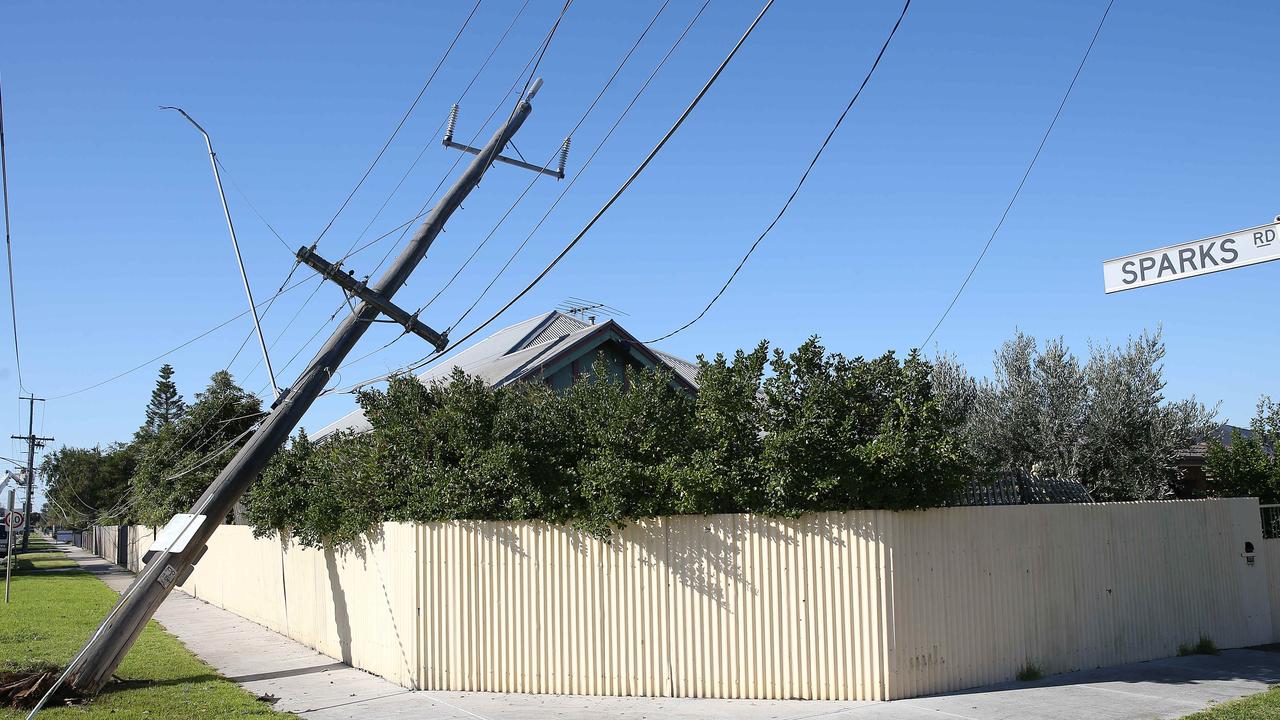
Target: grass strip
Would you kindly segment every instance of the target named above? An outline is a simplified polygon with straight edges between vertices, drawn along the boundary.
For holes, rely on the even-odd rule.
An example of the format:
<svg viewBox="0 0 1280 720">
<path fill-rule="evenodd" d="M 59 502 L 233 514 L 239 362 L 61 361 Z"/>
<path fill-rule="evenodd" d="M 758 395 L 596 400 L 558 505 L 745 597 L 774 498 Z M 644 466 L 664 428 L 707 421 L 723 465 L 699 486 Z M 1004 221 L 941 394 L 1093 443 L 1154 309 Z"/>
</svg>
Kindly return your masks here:
<svg viewBox="0 0 1280 720">
<path fill-rule="evenodd" d="M 1280 686 L 1276 686 L 1264 692 L 1220 704 L 1210 709 L 1186 716 L 1183 720 L 1280 720 Z"/>
<path fill-rule="evenodd" d="M 153 621 L 148 625 L 117 671 L 120 680 L 113 682 L 88 704 L 48 708 L 40 713 L 40 718 L 92 720 L 109 718 L 113 720 L 171 718 L 285 718 L 294 716 L 277 712 L 205 664 Z M 115 603 L 118 595 L 92 575 L 78 569 L 59 572 L 33 572 L 13 576 L 11 604 L 0 607 L 0 672 L 29 670 L 64 665 L 77 653 Z M 0 708 L 0 720 L 25 718 L 25 711 Z"/>
</svg>

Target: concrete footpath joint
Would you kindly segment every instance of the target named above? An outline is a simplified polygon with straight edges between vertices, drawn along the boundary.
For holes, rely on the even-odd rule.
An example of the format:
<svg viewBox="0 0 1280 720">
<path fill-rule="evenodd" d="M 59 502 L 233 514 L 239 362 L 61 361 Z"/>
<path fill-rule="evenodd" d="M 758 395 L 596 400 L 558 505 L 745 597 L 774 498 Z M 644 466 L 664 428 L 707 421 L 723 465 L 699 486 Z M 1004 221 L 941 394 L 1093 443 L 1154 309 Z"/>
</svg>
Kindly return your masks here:
<svg viewBox="0 0 1280 720">
<path fill-rule="evenodd" d="M 936 696 L 889 702 L 770 701 L 673 698 L 530 695 L 409 690 L 345 664 L 264 627 L 177 591 L 164 602 L 154 618 L 205 662 L 255 695 L 278 698 L 274 708 L 314 720 L 421 718 L 427 720 L 502 720 L 537 717 L 577 720 L 663 718 L 794 720 L 809 718 L 865 720 L 921 720 L 925 718 L 1067 720 L 1077 718 L 1128 720 L 1181 717 L 1218 703 L 1260 692 L 1280 681 L 1280 653 L 1257 650 L 1227 650 L 1220 655 L 1174 658 L 1064 674 L 1029 683 L 1009 683 Z M 77 548 L 65 546 L 60 549 L 119 593 L 133 580 L 133 574 Z"/>
</svg>

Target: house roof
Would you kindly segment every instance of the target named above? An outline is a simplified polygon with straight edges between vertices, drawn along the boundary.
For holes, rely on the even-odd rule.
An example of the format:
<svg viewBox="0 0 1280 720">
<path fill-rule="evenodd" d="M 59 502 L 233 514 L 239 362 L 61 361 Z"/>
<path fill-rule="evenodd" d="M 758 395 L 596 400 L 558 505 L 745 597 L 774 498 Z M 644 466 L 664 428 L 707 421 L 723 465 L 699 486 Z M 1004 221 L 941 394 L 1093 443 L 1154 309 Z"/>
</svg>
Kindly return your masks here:
<svg viewBox="0 0 1280 720">
<path fill-rule="evenodd" d="M 1206 436 L 1188 448 L 1177 450 L 1175 456 L 1180 466 L 1202 466 L 1207 457 L 1209 442 L 1212 439 L 1227 447 L 1231 446 L 1234 432 L 1238 431 L 1244 439 L 1253 438 L 1253 432 L 1251 428 L 1235 426 L 1224 422 L 1214 427 Z M 1268 446 L 1263 447 L 1268 453 L 1274 450 Z"/>
<path fill-rule="evenodd" d="M 557 311 L 551 311 L 504 328 L 418 375 L 420 382 L 447 381 L 456 369 L 483 380 L 493 387 L 499 387 L 554 371 L 565 362 L 580 355 L 583 347 L 595 347 L 611 339 L 623 344 L 646 365 L 665 365 L 671 369 L 677 382 L 691 390 L 696 390 L 697 365 L 678 357 L 649 348 L 612 320 L 599 324 L 591 324 Z M 371 428 L 362 410 L 357 409 L 317 431 L 313 437 L 317 440 L 341 430 L 366 431 Z"/>
</svg>

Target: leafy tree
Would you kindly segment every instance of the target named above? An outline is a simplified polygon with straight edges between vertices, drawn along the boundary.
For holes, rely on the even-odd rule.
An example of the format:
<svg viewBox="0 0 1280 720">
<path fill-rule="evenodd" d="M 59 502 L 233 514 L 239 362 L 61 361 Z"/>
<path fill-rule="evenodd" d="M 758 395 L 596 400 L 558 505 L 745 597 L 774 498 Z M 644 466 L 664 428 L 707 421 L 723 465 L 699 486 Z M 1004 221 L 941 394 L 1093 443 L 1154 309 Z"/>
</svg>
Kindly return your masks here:
<svg viewBox="0 0 1280 720">
<path fill-rule="evenodd" d="M 762 463 L 765 401 L 762 388 L 764 370 L 768 361 L 768 342 L 761 342 L 750 354 L 738 349 L 731 362 L 720 353 L 711 362 L 700 356 L 698 377 L 699 391 L 694 404 L 692 450 L 687 464 L 674 470 L 673 484 L 674 500 L 673 512 L 694 513 L 704 508 L 718 508 L 720 512 L 762 511 L 768 506 Z"/>
<path fill-rule="evenodd" d="M 596 362 L 590 379 L 575 383 L 564 398 L 571 411 L 570 425 L 582 433 L 581 439 L 586 451 L 580 455 L 575 470 L 578 486 L 580 513 L 571 521 L 601 535 L 629 520 L 675 513 L 672 478 L 689 464 L 695 403 L 682 391 L 674 388 L 669 370 L 639 372 L 628 367 L 622 380 L 606 372 L 602 358 Z"/>
<path fill-rule="evenodd" d="M 901 510 L 935 507 L 951 503 L 975 473 L 975 462 L 958 431 L 960 420 L 950 413 L 933 389 L 930 364 L 914 350 L 891 375 L 876 435 L 858 450 L 864 471 L 860 493 L 862 501 L 857 507 Z"/>
<path fill-rule="evenodd" d="M 262 413 L 260 399 L 236 385 L 231 375 L 224 370 L 214 373 L 207 388 L 196 396 L 196 400 L 177 421 L 159 426 L 153 435 L 138 441 L 138 467 L 130 483 L 138 520 L 153 526 L 163 525 L 176 513 L 186 512 L 205 490 L 230 457 L 244 444 L 246 432 L 257 423 Z"/>
<path fill-rule="evenodd" d="M 1177 465 L 1177 452 L 1191 447 L 1207 435 L 1212 427 L 1216 409 L 1209 409 L 1192 398 L 1171 402 L 1165 402 L 1162 363 L 1166 349 L 1159 333 L 1145 333 L 1129 340 L 1123 348 L 1095 348 L 1085 371 L 1090 409 L 1083 430 L 1084 436 L 1079 459 L 1079 475 L 1086 479 L 1094 498 L 1100 500 L 1159 499 L 1171 497 L 1181 478 Z"/>
<path fill-rule="evenodd" d="M 992 379 L 970 384 L 957 377 L 966 373 L 950 358 L 935 366 L 935 377 L 944 376 L 945 406 L 967 414 L 963 434 L 969 447 L 987 469 L 1077 479 L 1087 487 L 1095 500 L 1132 500 L 1169 498 L 1178 484 L 1177 452 L 1192 446 L 1207 433 L 1215 413 L 1193 398 L 1170 402 L 1164 397 L 1163 360 L 1165 349 L 1160 333 L 1145 333 L 1120 347 L 1092 346 L 1088 361 L 1082 365 L 1060 338 L 1047 342 L 1041 350 L 1034 338 L 1019 332 L 996 352 Z"/>
<path fill-rule="evenodd" d="M 872 361 L 827 353 L 814 336 L 789 356 L 776 349 L 771 364 L 774 375 L 763 382 L 766 401 L 762 463 L 766 473 L 769 510 L 782 513 L 869 508 L 904 509 L 938 506 L 952 501 L 970 475 L 972 462 L 957 434 L 958 423 L 934 397 L 929 364 L 914 352 L 901 364 L 891 351 Z"/>
<path fill-rule="evenodd" d="M 1280 503 L 1280 462 L 1274 453 L 1280 441 L 1280 404 L 1265 396 L 1258 401 L 1256 414 L 1251 423 L 1251 432 L 1246 434 L 1237 429 L 1233 429 L 1229 445 L 1225 445 L 1216 437 L 1208 438 L 1206 465 L 1210 494 L 1226 497 L 1258 497 L 1262 503 Z"/>
<path fill-rule="evenodd" d="M 162 428 L 181 420 L 186 411 L 185 403 L 172 379 L 175 369 L 167 363 L 161 367 L 157 382 L 145 411 L 145 421 L 139 432 L 142 437 L 152 437 Z"/>
<path fill-rule="evenodd" d="M 60 525 L 75 527 L 86 527 L 92 524 L 129 523 L 132 517 L 129 499 L 129 480 L 134 471 L 137 459 L 130 444 L 116 443 L 104 449 L 100 446 L 89 448 L 63 447 L 45 456 L 40 465 L 40 476 L 46 481 L 46 514 L 50 521 Z"/>
</svg>

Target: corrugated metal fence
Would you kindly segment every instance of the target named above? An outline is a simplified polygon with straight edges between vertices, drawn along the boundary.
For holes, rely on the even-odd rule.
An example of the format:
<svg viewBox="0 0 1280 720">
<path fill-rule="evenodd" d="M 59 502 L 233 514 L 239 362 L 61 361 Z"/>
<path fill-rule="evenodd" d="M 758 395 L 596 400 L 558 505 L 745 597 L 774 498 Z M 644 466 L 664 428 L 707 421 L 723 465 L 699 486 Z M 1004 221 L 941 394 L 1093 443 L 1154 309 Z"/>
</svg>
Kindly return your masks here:
<svg viewBox="0 0 1280 720">
<path fill-rule="evenodd" d="M 885 530 L 893 551 L 891 696 L 910 697 L 1009 680 L 1027 663 L 1052 673 L 1172 656 L 1180 644 L 1192 644 L 1203 634 L 1223 648 L 1267 643 L 1272 636 L 1269 588 L 1280 576 L 1269 578 L 1264 562 L 1248 563 L 1244 555 L 1246 541 L 1258 546 L 1260 535 L 1256 500 L 1216 500 L 949 509 L 943 512 L 894 514 Z"/>
<path fill-rule="evenodd" d="M 634 524 L 605 541 L 566 527 L 537 523 L 460 522 L 385 525 L 380 536 L 354 552 L 336 553 L 254 538 L 246 526 L 219 527 L 204 558 L 183 589 L 343 660 L 413 688 L 479 691 L 753 698 L 894 699 L 1010 679 L 1027 662 L 1051 672 L 1167 656 L 1204 633 L 1224 648 L 1272 641 L 1272 603 L 1280 552 L 1262 543 L 1256 500 L 958 508 L 902 513 L 876 511 L 818 514 L 788 519 L 741 515 L 667 517 Z M 1247 564 L 1243 542 L 1256 544 L 1260 561 Z"/>
<path fill-rule="evenodd" d="M 699 697 L 796 697 L 880 699 L 885 696 L 883 545 L 870 530 L 880 512 L 822 514 L 791 520 L 742 515 L 663 518 L 633 525 L 604 542 L 577 531 L 541 523 L 441 523 L 421 526 L 424 665 L 424 686 L 433 689 Z"/>
</svg>

